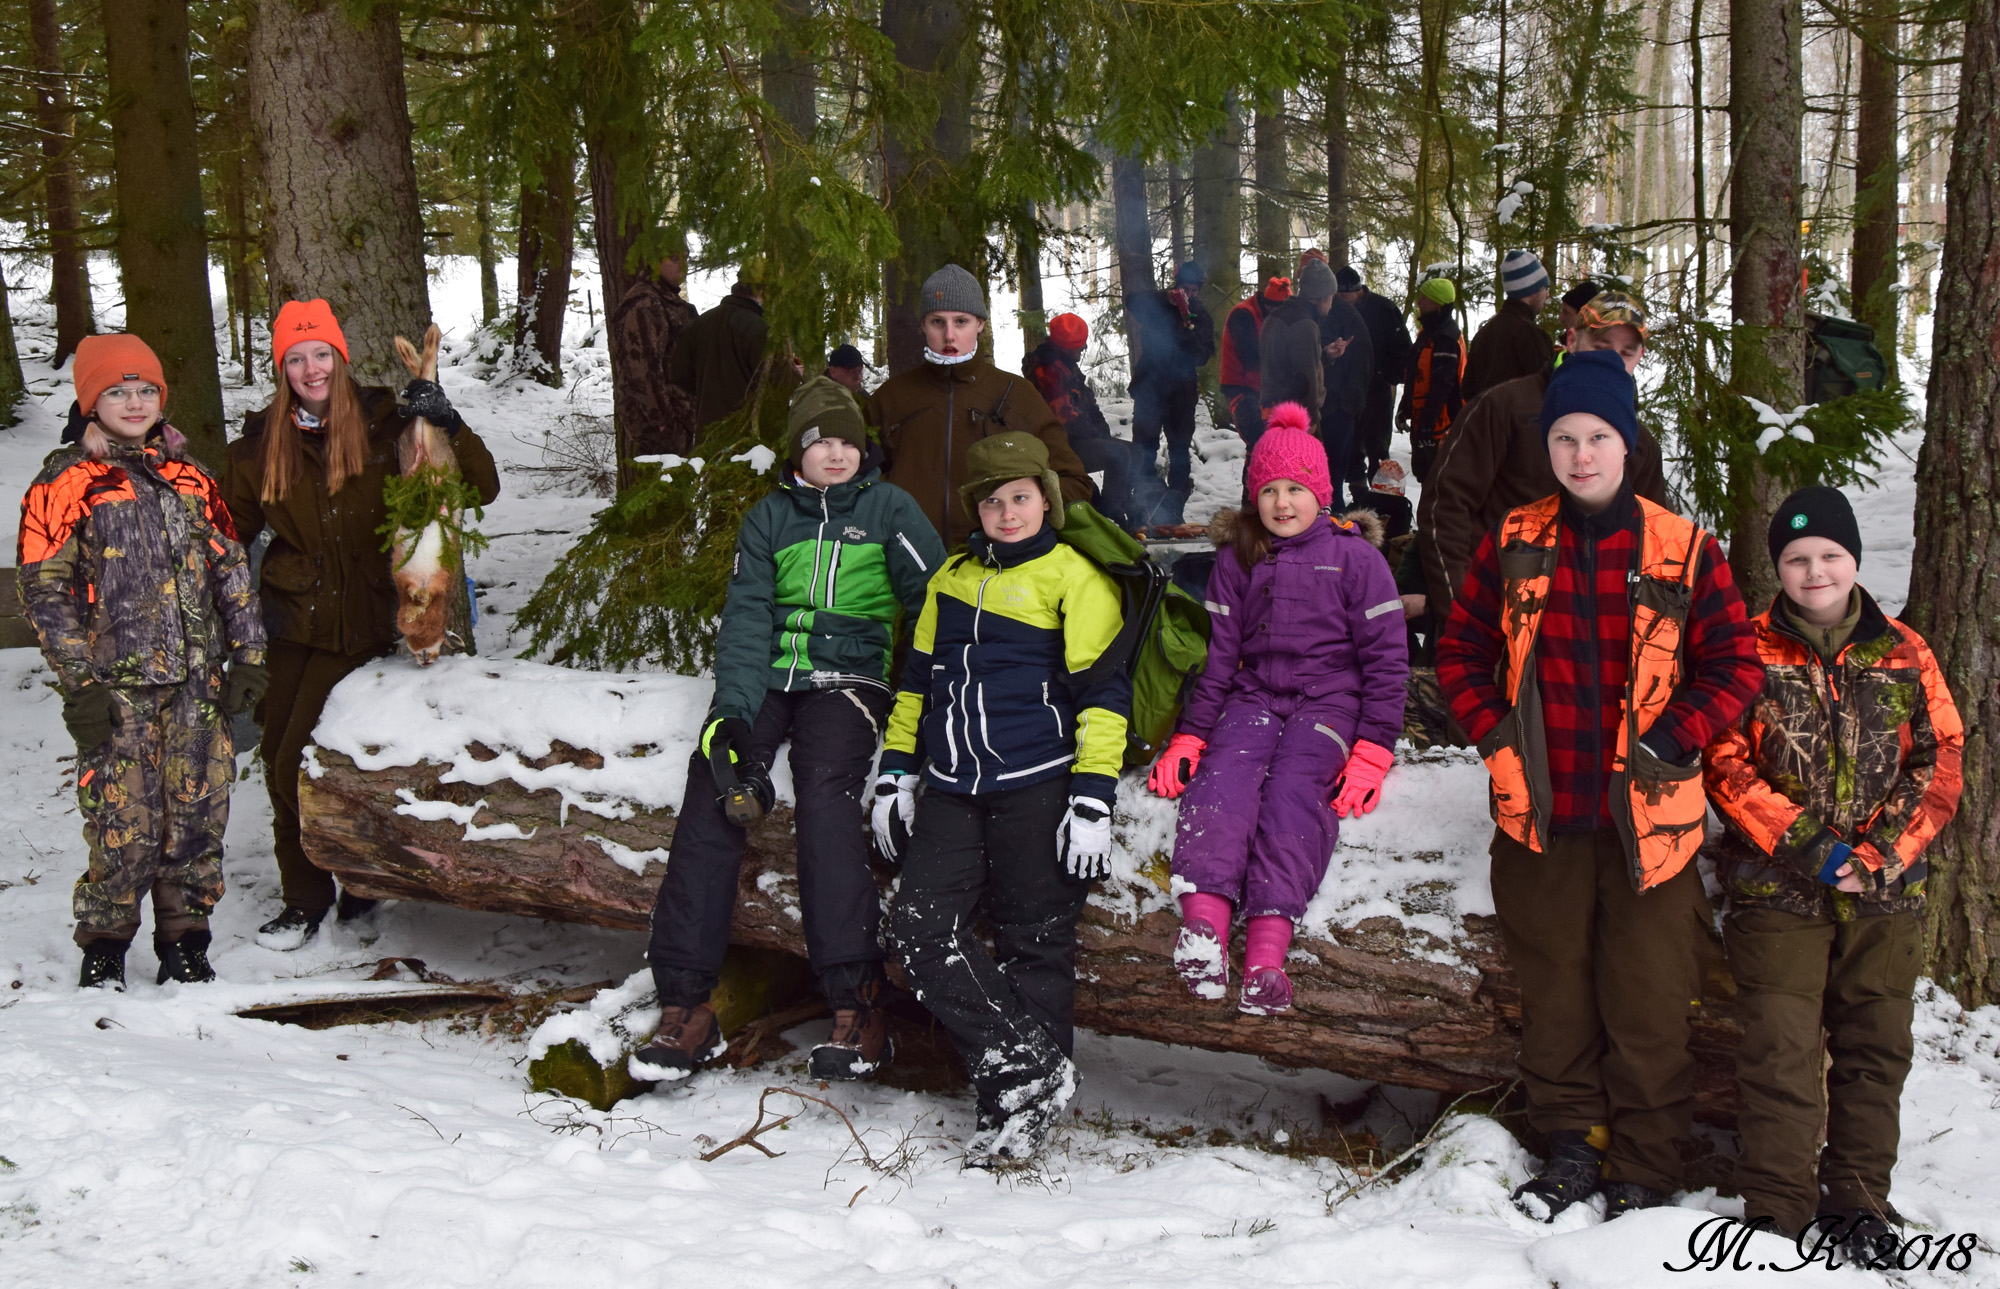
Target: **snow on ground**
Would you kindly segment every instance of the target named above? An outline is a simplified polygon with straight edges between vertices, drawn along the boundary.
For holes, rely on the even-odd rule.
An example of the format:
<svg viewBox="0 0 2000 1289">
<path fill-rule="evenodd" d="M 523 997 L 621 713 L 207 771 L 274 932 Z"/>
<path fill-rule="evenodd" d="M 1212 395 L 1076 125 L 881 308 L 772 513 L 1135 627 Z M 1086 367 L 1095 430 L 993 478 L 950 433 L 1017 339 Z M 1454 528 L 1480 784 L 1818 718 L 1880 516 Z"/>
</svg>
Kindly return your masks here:
<svg viewBox="0 0 2000 1289">
<path fill-rule="evenodd" d="M 1682 1286 L 1690 1231 L 1737 1203 L 1705 1191 L 1607 1226 L 1589 1209 L 1542 1228 L 1505 1200 L 1534 1163 L 1499 1122 L 1473 1115 L 1448 1121 L 1408 1170 L 1363 1189 L 1345 1159 L 1312 1151 L 1366 1087 L 1342 1076 L 1132 1040 L 1081 1036 L 1082 1093 L 1042 1168 L 997 1177 L 959 1171 L 957 1146 L 972 1126 L 968 1099 L 859 1085 L 817 1092 L 796 1056 L 750 1071 L 714 1073 L 601 1113 L 527 1090 L 525 1025 L 484 1032 L 449 1020 L 309 1030 L 237 1016 L 253 1004 L 396 987 L 364 982 L 383 958 L 422 958 L 433 975 L 536 989 L 626 978 L 641 965 L 641 935 L 399 902 L 288 955 L 257 948 L 252 931 L 279 907 L 261 770 L 245 756 L 227 837 L 228 894 L 215 914 L 217 985 L 156 988 L 143 935 L 125 996 L 77 992 L 67 889 L 84 864 L 59 703 L 33 650 L 0 651 L 0 839 L 0 1284 L 201 1286 L 658 1284 L 960 1286 L 1240 1284 L 1343 1286 Z M 476 563 L 484 659 L 421 675 L 385 669 L 372 700 L 432 713 L 410 727 L 408 751 L 474 737 L 635 745 L 604 714 L 615 688 L 679 696 L 680 713 L 646 739 L 684 739 L 703 680 L 564 676 L 535 697 L 551 715 L 523 735 L 522 714 L 480 702 L 479 671 L 521 668 L 510 617 L 601 500 L 572 494 L 574 475 L 543 471 L 550 430 L 607 410 L 602 363 L 579 316 L 564 390 L 490 376 L 460 266 L 445 265 L 435 297 L 450 334 L 443 384 L 501 459 L 505 489 L 482 523 L 494 545 Z M 1396 769 L 1382 813 L 1354 824 L 1311 916 L 1344 922 L 1385 913 L 1445 927 L 1456 913 L 1484 911 L 1482 779 L 1463 755 L 1440 754 Z M 1957 1234 L 1992 1227 L 1991 1182 L 2000 1152 L 2000 1009 L 1967 1014 L 1927 991 L 1919 1015 L 1919 1058 L 1906 1093 L 1896 1203 L 1927 1231 Z M 18 496 L 53 442 L 69 388 L 44 362 L 50 328 L 31 308 L 22 332 L 33 394 L 23 424 L 0 432 L 0 504 Z M 1148 865 L 1171 838 L 1172 809 L 1124 790 L 1118 899 L 1165 899 Z M 767 1137 L 776 1159 L 743 1147 L 706 1164 L 698 1156 L 750 1128 L 769 1085 L 824 1094 L 854 1123 L 867 1156 L 833 1112 L 774 1095 L 770 1110 L 800 1116 Z M 1227 437 L 1204 426 L 1194 519 L 1232 498 L 1241 467 Z M 1893 455 L 1881 490 L 1862 497 L 1868 531 L 1908 532 L 1910 466 Z M 1393 1144 L 1425 1126 L 1425 1097 L 1378 1096 L 1368 1124 Z M 1872 540 L 1866 571 L 1885 603 L 1899 604 L 1909 544 Z M 1969 1270 L 1898 1274 L 1894 1284 L 2000 1285 L 1991 1229 Z M 678 754 L 661 752 L 661 777 L 569 784 L 578 794 L 674 796 Z M 1799 1283 L 1754 1271 L 1692 1274 L 1710 1283 Z M 230 388 L 231 414 L 262 404 L 266 388 Z M 788 1035 L 803 1046 L 825 1031 L 821 1020 Z M 340 742 L 344 709 L 336 702 L 327 741 Z"/>
</svg>

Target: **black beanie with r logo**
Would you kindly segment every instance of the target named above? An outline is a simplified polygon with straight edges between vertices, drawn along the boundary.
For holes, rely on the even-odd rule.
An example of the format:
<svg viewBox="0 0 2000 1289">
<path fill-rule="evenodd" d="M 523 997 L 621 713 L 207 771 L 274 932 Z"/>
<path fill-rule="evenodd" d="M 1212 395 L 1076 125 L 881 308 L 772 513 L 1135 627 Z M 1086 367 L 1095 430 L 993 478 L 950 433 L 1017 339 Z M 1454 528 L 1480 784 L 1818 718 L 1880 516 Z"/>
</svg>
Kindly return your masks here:
<svg viewBox="0 0 2000 1289">
<path fill-rule="evenodd" d="M 1850 552 L 1859 566 L 1862 554 L 1862 545 L 1856 518 L 1848 500 L 1839 490 L 1826 486 L 1814 486 L 1798 490 L 1784 499 L 1774 514 L 1769 531 L 1769 552 L 1775 567 L 1788 543 L 1803 537 L 1822 537 L 1833 541 Z"/>
</svg>

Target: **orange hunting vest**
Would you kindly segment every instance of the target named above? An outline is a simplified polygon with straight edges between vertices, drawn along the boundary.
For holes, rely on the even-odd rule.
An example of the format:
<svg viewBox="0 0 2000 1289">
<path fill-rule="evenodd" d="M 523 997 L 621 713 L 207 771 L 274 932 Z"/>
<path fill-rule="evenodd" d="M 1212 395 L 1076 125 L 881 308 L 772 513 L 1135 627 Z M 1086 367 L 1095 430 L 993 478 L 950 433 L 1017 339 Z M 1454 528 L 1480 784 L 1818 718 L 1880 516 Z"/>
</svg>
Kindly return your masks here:
<svg viewBox="0 0 2000 1289">
<path fill-rule="evenodd" d="M 1671 702 L 1684 678 L 1682 655 L 1684 626 L 1692 601 L 1696 566 L 1705 533 L 1694 523 L 1639 497 L 1642 527 L 1639 568 L 1630 580 L 1631 653 L 1609 783 L 1610 811 L 1624 845 L 1634 889 L 1644 891 L 1671 879 L 1689 863 L 1704 840 L 1706 805 L 1700 762 L 1686 768 L 1661 762 L 1638 741 Z M 1498 827 L 1532 851 L 1543 851 L 1553 799 L 1535 657 L 1539 625 L 1547 603 L 1560 542 L 1559 497 L 1553 496 L 1510 511 L 1501 524 L 1497 540 L 1503 587 L 1502 630 L 1507 646 L 1500 682 L 1512 708 L 1478 746 L 1491 774 L 1491 809 Z"/>
</svg>

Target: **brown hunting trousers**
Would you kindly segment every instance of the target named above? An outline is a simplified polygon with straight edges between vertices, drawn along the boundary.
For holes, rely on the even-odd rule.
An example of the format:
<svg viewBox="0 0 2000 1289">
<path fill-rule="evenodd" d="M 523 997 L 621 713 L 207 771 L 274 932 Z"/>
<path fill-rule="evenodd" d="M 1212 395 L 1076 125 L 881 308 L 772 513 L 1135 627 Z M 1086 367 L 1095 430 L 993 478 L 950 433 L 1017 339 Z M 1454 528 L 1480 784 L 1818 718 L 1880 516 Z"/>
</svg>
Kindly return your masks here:
<svg viewBox="0 0 2000 1289">
<path fill-rule="evenodd" d="M 1610 1129 L 1605 1176 L 1671 1193 L 1680 1188 L 1683 1165 L 1678 1143 L 1689 1134 L 1694 1104 L 1689 1034 L 1700 1000 L 1702 945 L 1712 913 L 1693 865 L 1643 895 L 1634 890 L 1618 835 L 1606 829 L 1588 833 L 1555 835 L 1546 853 L 1537 853 L 1497 830 L 1490 849 L 1492 889 L 1505 947 L 1521 990 L 1523 1017 L 1519 1062 L 1531 1126 L 1540 1131 Z"/>
</svg>

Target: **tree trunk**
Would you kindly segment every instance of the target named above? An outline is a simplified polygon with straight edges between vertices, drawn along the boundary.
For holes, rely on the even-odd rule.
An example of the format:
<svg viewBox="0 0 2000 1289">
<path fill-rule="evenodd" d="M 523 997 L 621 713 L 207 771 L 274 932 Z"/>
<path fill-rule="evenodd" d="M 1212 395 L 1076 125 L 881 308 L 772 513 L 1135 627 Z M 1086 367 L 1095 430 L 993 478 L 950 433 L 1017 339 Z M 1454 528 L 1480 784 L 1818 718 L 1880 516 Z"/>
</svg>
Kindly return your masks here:
<svg viewBox="0 0 2000 1289">
<path fill-rule="evenodd" d="M 1290 217 L 1282 198 L 1288 184 L 1283 106 L 1280 102 L 1270 110 L 1257 112 L 1254 119 L 1255 237 L 1259 281 L 1274 276 L 1291 276 L 1292 270 Z"/>
<path fill-rule="evenodd" d="M 170 394 L 169 417 L 204 463 L 219 470 L 226 441 L 209 282 L 201 166 L 188 61 L 189 39 L 187 0 L 105 0 L 106 69 L 120 220 L 118 251 L 126 301 L 126 329 L 146 340 L 160 358 Z"/>
<path fill-rule="evenodd" d="M 1041 274 L 1041 240 L 1036 211 L 1031 205 L 1028 212 L 1028 224 L 1016 239 L 1016 273 L 1019 303 L 1018 320 L 1023 334 L 1024 350 L 1030 353 L 1047 338 L 1047 318 Z"/>
<path fill-rule="evenodd" d="M 250 102 L 266 190 L 271 304 L 324 297 L 339 317 L 356 378 L 364 383 L 401 385 L 407 377 L 392 347 L 397 334 L 419 343 L 431 320 L 398 16 L 390 2 L 375 6 L 366 25 L 357 27 L 347 16 L 350 7 L 329 0 L 259 0 L 249 59 Z"/>
<path fill-rule="evenodd" d="M 1092 1030 L 1212 1049 L 1253 1053 L 1285 1065 L 1318 1067 L 1404 1086 L 1463 1092 L 1514 1078 L 1521 1003 L 1492 917 L 1471 917 L 1452 946 L 1387 917 L 1296 939 L 1291 967 L 1297 1003 L 1288 1015 L 1246 1022 L 1230 1003 L 1199 1002 L 1188 993 L 1170 962 L 1180 918 L 1165 907 L 1135 919 L 1100 899 L 1087 907 L 1079 931 L 1077 1021 Z M 575 811 L 564 825 L 556 792 L 529 793 L 504 778 L 492 784 L 441 783 L 436 765 L 364 773 L 339 753 L 314 748 L 318 777 L 301 776 L 302 835 L 309 857 L 357 895 L 425 900 L 498 913 L 643 930 L 647 925 L 675 825 L 670 811 L 642 812 L 625 821 Z M 791 811 L 781 806 L 749 830 L 731 942 L 804 956 Z M 1730 1123 L 1736 1105 L 1730 1053 L 1739 1036 L 1721 955 L 1710 952 L 1709 984 L 1694 1039 L 1700 1066 L 1696 1088 L 1704 1121 Z M 512 824 L 524 840 L 465 842 L 460 824 L 422 821 L 396 811 L 398 788 L 426 801 L 485 802 L 479 825 Z M 606 838 L 644 870 L 636 873 L 607 857 Z"/>
<path fill-rule="evenodd" d="M 813 12 L 810 0 L 774 0 L 780 25 L 769 47 L 762 54 L 760 69 L 762 96 L 773 110 L 773 119 L 801 142 L 809 142 L 815 133 L 817 121 L 817 69 L 814 61 L 810 27 Z"/>
<path fill-rule="evenodd" d="M 966 50 L 972 27 L 964 8 L 953 0 L 883 0 L 880 23 L 904 72 L 938 86 L 938 117 L 928 137 L 911 138 L 889 130 L 883 140 L 883 196 L 894 216 L 900 248 L 897 258 L 884 265 L 883 331 L 889 370 L 896 375 L 922 363 L 921 309 L 917 297 L 924 279 L 947 262 L 958 262 L 979 278 L 983 269 L 983 238 L 963 229 L 940 207 L 950 175 L 970 152 L 973 59 Z"/>
<path fill-rule="evenodd" d="M 1558 253 L 1579 227 L 1570 196 L 1570 168 L 1583 124 L 1595 63 L 1602 55 L 1603 31 L 1608 11 L 1608 0 L 1590 0 L 1578 13 L 1577 25 L 1562 43 L 1572 62 L 1552 135 L 1551 157 L 1543 169 L 1543 181 L 1537 186 L 1543 196 L 1543 240 L 1539 256 L 1552 281 L 1562 273 Z M 1496 273 L 1496 300 L 1505 296 Z M 1739 7 L 1757 0 L 1735 0 Z M 1795 154 L 1797 126 L 1793 130 Z M 1769 4 L 1783 0 L 1762 0 Z"/>
<path fill-rule="evenodd" d="M 36 123 L 42 133 L 45 209 L 50 240 L 52 278 L 57 330 L 51 365 L 60 368 L 81 338 L 94 330 L 87 266 L 78 241 L 78 209 L 75 191 L 74 128 L 56 0 L 28 0 L 35 69 L 41 76 L 36 88 Z"/>
<path fill-rule="evenodd" d="M 1730 282 L 1733 322 L 1731 388 L 1784 410 L 1802 403 L 1806 349 L 1801 300 L 1800 159 L 1803 98 L 1800 0 L 1731 0 L 1730 113 L 1734 160 L 1730 226 L 1736 265 Z M 1752 445 L 1739 445 L 1730 465 L 1731 567 L 1747 604 L 1762 607 L 1776 594 L 1777 583 L 1767 551 L 1767 526 L 1781 496 Z"/>
<path fill-rule="evenodd" d="M 4 277 L 4 262 L 0 262 L 0 429 L 11 426 L 17 422 L 16 406 L 25 392 L 25 384 L 11 314 L 10 292 Z M 0 614 L 19 614 L 17 599 L 10 604 L 0 604 Z M 7 593 L 13 595 L 12 570 L 8 571 Z"/>
<path fill-rule="evenodd" d="M 1185 185 L 1178 163 L 1170 162 L 1165 166 L 1168 192 L 1168 226 L 1171 258 L 1176 269 L 1188 260 L 1185 205 L 1186 200 Z"/>
<path fill-rule="evenodd" d="M 498 256 L 493 224 L 492 188 L 489 169 L 482 164 L 478 173 L 475 190 L 475 218 L 477 225 L 477 251 L 480 284 L 482 324 L 490 326 L 498 319 L 500 312 L 499 291 L 497 273 Z"/>
<path fill-rule="evenodd" d="M 253 379 L 254 352 L 253 309 L 248 250 L 250 236 L 246 188 L 250 179 L 241 151 L 229 151 L 221 161 L 217 180 L 222 191 L 227 239 L 225 255 L 225 273 L 232 305 L 231 335 L 236 335 L 240 315 L 241 345 L 237 355 L 241 370 L 241 384 L 250 385 Z"/>
<path fill-rule="evenodd" d="M 1204 269 L 1207 281 L 1201 299 L 1212 316 L 1217 337 L 1222 335 L 1228 313 L 1245 295 L 1241 274 L 1242 241 L 1241 116 L 1232 100 L 1227 125 L 1193 154 L 1191 170 L 1192 259 Z M 1210 361 L 1202 372 L 1202 387 L 1216 425 L 1228 425 L 1227 407 L 1216 394 L 1219 357 Z"/>
<path fill-rule="evenodd" d="M 1888 376 L 1894 382 L 1898 366 L 1893 360 L 1897 318 L 1896 296 L 1891 290 L 1898 280 L 1896 253 L 1900 219 L 1898 146 L 1899 70 L 1888 55 L 1896 50 L 1898 27 L 1894 0 L 1866 0 L 1863 17 L 1859 100 L 1855 147 L 1856 185 L 1850 288 L 1856 318 L 1875 328 L 1879 346 L 1891 359 Z"/>
<path fill-rule="evenodd" d="M 1930 849 L 1927 973 L 1973 1007 L 2000 1001 L 2000 756 L 1990 739 L 2000 728 L 2000 349 L 1993 338 L 2000 335 L 2000 0 L 1970 0 L 1966 17 L 1958 115 L 1951 154 L 1941 280 L 1934 326 L 1925 441 L 1920 455 L 1910 618 L 1937 656 L 1965 723 L 1964 792 L 1958 814 Z"/>
<path fill-rule="evenodd" d="M 1120 301 L 1128 301 L 1137 294 L 1156 289 L 1152 264 L 1150 225 L 1147 208 L 1144 164 L 1135 156 L 1113 156 L 1111 165 L 1114 221 L 1114 237 Z M 1137 362 L 1140 333 L 1128 311 L 1125 317 L 1125 329 L 1132 358 Z"/>
<path fill-rule="evenodd" d="M 539 159 L 540 183 L 520 189 L 515 320 L 516 355 L 525 370 L 532 370 L 540 382 L 553 387 L 562 386 L 561 344 L 574 255 L 574 212 L 576 202 L 573 155 L 566 147 L 546 153 Z"/>
<path fill-rule="evenodd" d="M 1325 142 L 1328 225 L 1327 252 L 1335 268 L 1349 264 L 1351 255 L 1351 232 L 1348 184 L 1350 147 L 1348 101 L 1348 75 L 1346 50 L 1337 51 L 1326 81 Z"/>
</svg>

